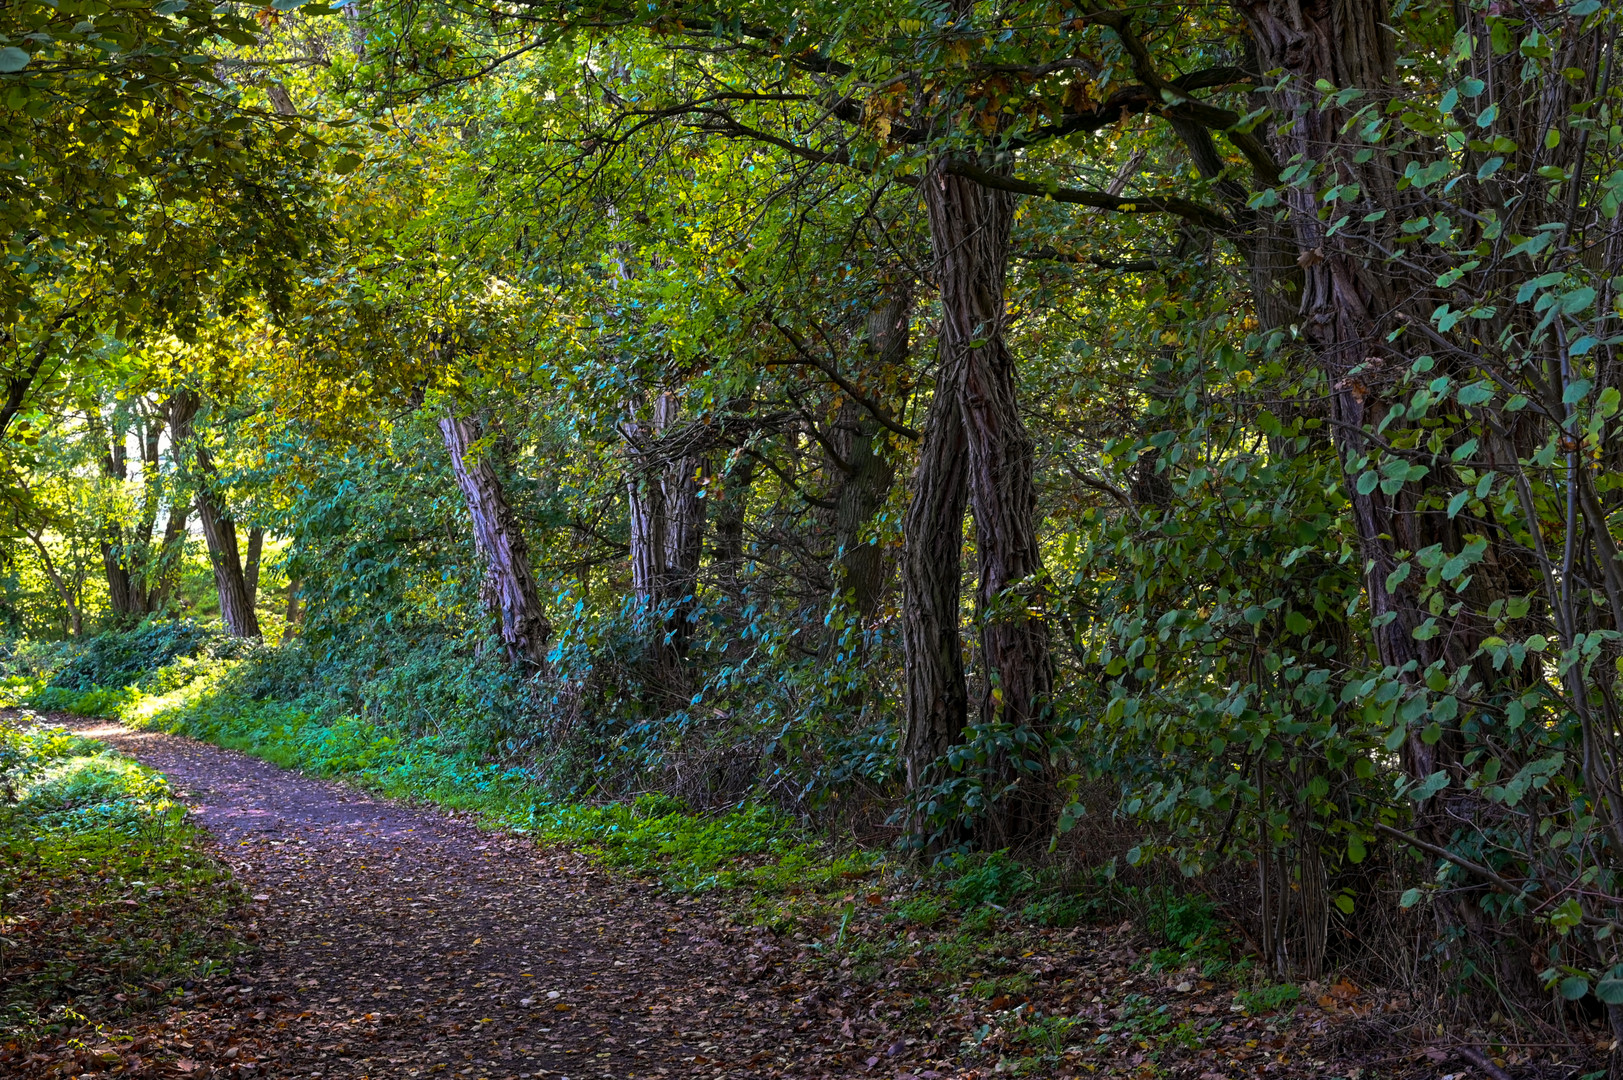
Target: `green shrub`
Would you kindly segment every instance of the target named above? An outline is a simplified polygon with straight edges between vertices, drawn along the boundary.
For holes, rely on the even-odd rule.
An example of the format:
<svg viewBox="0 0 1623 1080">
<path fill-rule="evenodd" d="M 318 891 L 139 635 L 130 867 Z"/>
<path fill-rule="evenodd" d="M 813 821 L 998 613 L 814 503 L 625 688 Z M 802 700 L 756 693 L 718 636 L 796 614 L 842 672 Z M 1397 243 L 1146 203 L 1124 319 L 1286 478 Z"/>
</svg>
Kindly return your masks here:
<svg viewBox="0 0 1623 1080">
<path fill-rule="evenodd" d="M 1015 861 L 1005 852 L 995 852 L 984 855 L 961 855 L 950 864 L 947 871 L 955 875 L 950 887 L 951 897 L 960 908 L 968 908 L 990 903 L 1004 908 L 1017 898 L 1033 890 L 1035 882 L 1029 870 Z"/>
<path fill-rule="evenodd" d="M 895 913 L 896 919 L 921 927 L 928 927 L 936 924 L 946 915 L 947 905 L 945 900 L 939 896 L 925 895 L 909 900 L 898 906 Z"/>
<path fill-rule="evenodd" d="M 206 629 L 191 621 L 147 621 L 131 631 L 105 633 L 86 640 L 76 653 L 52 677 L 51 686 L 63 689 L 85 691 L 103 687 L 120 688 L 136 684 L 141 678 L 167 666 L 178 657 L 194 657 L 207 648 L 214 655 L 228 655 L 245 647 L 223 636 L 217 631 Z"/>
<path fill-rule="evenodd" d="M 1224 924 L 1217 910 L 1205 897 L 1193 894 L 1177 894 L 1164 890 L 1156 890 L 1147 894 L 1147 903 L 1144 921 L 1146 930 L 1160 937 L 1169 946 L 1186 952 L 1220 936 Z"/>
</svg>

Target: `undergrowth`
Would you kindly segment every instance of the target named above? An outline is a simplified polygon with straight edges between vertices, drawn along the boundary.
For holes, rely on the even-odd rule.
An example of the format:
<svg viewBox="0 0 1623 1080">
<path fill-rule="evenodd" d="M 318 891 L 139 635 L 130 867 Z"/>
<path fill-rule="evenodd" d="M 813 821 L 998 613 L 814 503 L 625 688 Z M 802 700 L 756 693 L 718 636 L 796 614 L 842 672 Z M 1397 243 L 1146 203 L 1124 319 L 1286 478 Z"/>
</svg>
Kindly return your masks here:
<svg viewBox="0 0 1623 1080">
<path fill-rule="evenodd" d="M 0 716 L 0 1038 L 29 1041 L 49 1033 L 133 1010 L 166 999 L 185 983 L 212 973 L 243 946 L 229 915 L 240 896 L 224 867 L 211 855 L 162 776 L 92 740 L 47 727 L 24 728 Z"/>
</svg>

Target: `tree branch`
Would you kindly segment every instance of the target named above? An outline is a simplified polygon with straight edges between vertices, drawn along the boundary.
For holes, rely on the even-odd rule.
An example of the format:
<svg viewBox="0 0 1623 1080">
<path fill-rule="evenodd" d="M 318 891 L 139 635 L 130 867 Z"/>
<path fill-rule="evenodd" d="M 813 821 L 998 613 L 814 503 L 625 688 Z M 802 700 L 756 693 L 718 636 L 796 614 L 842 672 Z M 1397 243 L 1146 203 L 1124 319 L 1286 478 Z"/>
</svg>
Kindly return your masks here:
<svg viewBox="0 0 1623 1080">
<path fill-rule="evenodd" d="M 985 187 L 1123 213 L 1169 213 L 1212 229 L 1233 231 L 1235 223 L 1217 210 L 1191 200 L 1173 196 L 1152 196 L 1138 197 L 1116 196 L 1096 191 L 1052 186 L 1016 177 L 999 175 L 964 160 L 954 160 L 946 164 L 947 171 L 974 181 Z"/>
</svg>

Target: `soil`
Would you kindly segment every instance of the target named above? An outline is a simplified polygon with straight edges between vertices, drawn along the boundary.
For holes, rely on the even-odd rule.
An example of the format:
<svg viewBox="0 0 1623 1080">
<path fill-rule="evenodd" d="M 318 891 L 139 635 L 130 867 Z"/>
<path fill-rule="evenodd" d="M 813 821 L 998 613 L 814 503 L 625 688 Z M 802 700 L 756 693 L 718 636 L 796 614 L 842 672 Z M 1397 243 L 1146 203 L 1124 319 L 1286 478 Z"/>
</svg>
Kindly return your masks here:
<svg viewBox="0 0 1623 1080">
<path fill-rule="evenodd" d="M 597 867 L 585 855 L 478 828 L 471 819 L 436 808 L 404 805 L 185 738 L 130 730 L 113 723 L 55 718 L 166 773 L 252 897 L 238 928 L 256 946 L 229 976 L 205 980 L 160 1013 L 124 1020 L 117 1028 L 0 1060 L 4 1075 L 322 1078 L 454 1077 L 480 1080 L 874 1076 L 895 1080 L 988 1077 L 998 1058 L 1001 998 L 988 1004 L 934 990 L 925 972 L 898 972 L 901 981 L 863 985 L 838 971 L 815 970 L 795 943 L 731 921 L 721 901 L 672 895 L 657 885 Z M 1159 981 L 1142 973 L 1129 928 L 1063 930 L 1012 963 L 1031 974 L 1027 1008 L 1089 1015 L 1103 1037 L 1056 1075 L 1190 1078 L 1486 1075 L 1450 1048 L 1417 1044 L 1394 1007 L 1345 984 L 1330 988 L 1301 1020 L 1285 1025 L 1233 1016 L 1221 993 L 1175 973 Z M 1137 1037 L 1109 1035 L 1124 1003 L 1137 1001 L 1204 1035 L 1168 1056 L 1147 1055 Z M 992 1052 L 969 1064 L 958 1054 L 966 1037 Z M 1558 1075 L 1554 1061 L 1535 1063 L 1517 1076 Z"/>
</svg>

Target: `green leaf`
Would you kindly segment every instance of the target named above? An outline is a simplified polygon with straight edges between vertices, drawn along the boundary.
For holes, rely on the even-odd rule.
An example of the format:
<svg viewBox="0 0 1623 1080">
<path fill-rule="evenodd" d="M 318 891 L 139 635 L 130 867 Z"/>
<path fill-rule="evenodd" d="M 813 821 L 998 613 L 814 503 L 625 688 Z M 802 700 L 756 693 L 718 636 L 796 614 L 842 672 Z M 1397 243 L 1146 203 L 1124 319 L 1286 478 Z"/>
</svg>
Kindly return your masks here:
<svg viewBox="0 0 1623 1080">
<path fill-rule="evenodd" d="M 1385 589 L 1389 593 L 1405 580 L 1412 571 L 1412 564 L 1405 561 L 1387 576 L 1385 582 Z"/>
<path fill-rule="evenodd" d="M 1588 979 L 1580 976 L 1570 976 L 1560 981 L 1559 993 L 1566 1000 L 1575 1001 L 1581 999 L 1589 992 L 1590 984 Z"/>
<path fill-rule="evenodd" d="M 1495 391 L 1494 386 L 1491 382 L 1483 381 L 1461 387 L 1457 394 L 1457 399 L 1461 405 L 1468 406 L 1476 405 L 1491 399 Z"/>
<path fill-rule="evenodd" d="M 1355 864 L 1361 863 L 1366 856 L 1367 852 L 1363 838 L 1355 832 L 1348 836 L 1348 855 L 1349 861 Z"/>
<path fill-rule="evenodd" d="M 1450 782 L 1449 774 L 1443 770 L 1438 770 L 1432 774 L 1424 781 L 1410 788 L 1407 794 L 1409 798 L 1417 802 L 1430 798 L 1448 786 Z"/>
<path fill-rule="evenodd" d="M 1560 304 L 1561 309 L 1564 313 L 1573 314 L 1586 309 L 1594 301 L 1596 293 L 1592 287 L 1585 286 L 1570 292 L 1562 296 Z"/>
<path fill-rule="evenodd" d="M 1623 1004 L 1623 980 L 1615 976 L 1609 976 L 1600 980 L 1595 988 L 1596 996 L 1603 1002 L 1610 1005 Z"/>
<path fill-rule="evenodd" d="M 1421 897 L 1421 890 L 1417 888 L 1410 888 L 1404 892 L 1400 898 L 1400 907 L 1406 909 L 1415 906 L 1419 901 Z"/>
<path fill-rule="evenodd" d="M 1563 394 L 1563 405 L 1572 405 L 1582 401 L 1590 391 L 1592 384 L 1588 379 L 1580 379 L 1568 385 Z"/>
<path fill-rule="evenodd" d="M 0 73 L 12 73 L 20 71 L 27 67 L 31 59 L 30 55 L 22 49 L 12 46 L 0 48 Z"/>
<path fill-rule="evenodd" d="M 334 160 L 331 167 L 334 172 L 340 175 L 345 175 L 354 171 L 361 162 L 361 158 L 353 154 L 343 154 Z"/>
</svg>

